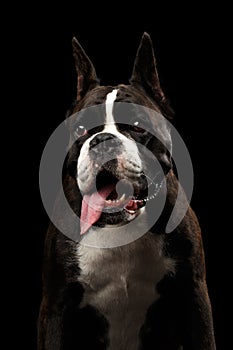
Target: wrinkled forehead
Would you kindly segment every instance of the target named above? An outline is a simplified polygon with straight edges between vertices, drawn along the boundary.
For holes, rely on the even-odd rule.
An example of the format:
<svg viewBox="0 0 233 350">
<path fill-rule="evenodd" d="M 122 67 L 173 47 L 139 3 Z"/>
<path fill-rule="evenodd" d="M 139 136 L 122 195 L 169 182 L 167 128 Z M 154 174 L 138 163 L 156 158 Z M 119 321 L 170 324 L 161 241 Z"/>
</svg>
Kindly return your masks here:
<svg viewBox="0 0 233 350">
<path fill-rule="evenodd" d="M 88 92 L 75 108 L 75 112 L 93 106 L 106 103 L 107 95 L 116 89 L 117 91 L 117 95 L 114 102 L 120 102 L 131 103 L 141 105 L 149 108 L 158 112 L 160 111 L 157 105 L 151 101 L 151 99 L 144 93 L 135 88 L 130 85 L 124 85 L 123 84 L 116 86 L 99 86 L 95 88 Z"/>
<path fill-rule="evenodd" d="M 117 93 L 114 99 L 114 102 L 111 98 L 111 102 L 113 105 L 113 113 L 121 108 L 124 104 L 128 110 L 133 110 L 137 106 L 139 111 L 142 105 L 141 112 L 144 106 L 145 107 L 145 111 L 149 110 L 154 111 L 161 114 L 159 107 L 143 92 L 135 88 L 130 85 L 124 85 L 122 84 L 117 86 L 99 86 L 95 88 L 88 92 L 82 100 L 77 104 L 75 104 L 69 113 L 69 116 L 74 113 L 82 111 L 91 107 L 92 111 L 94 106 L 98 106 L 98 110 L 102 110 L 103 115 L 105 112 L 105 103 L 110 101 L 107 98 L 113 90 L 117 90 Z M 118 102 L 122 102 L 122 105 Z"/>
</svg>

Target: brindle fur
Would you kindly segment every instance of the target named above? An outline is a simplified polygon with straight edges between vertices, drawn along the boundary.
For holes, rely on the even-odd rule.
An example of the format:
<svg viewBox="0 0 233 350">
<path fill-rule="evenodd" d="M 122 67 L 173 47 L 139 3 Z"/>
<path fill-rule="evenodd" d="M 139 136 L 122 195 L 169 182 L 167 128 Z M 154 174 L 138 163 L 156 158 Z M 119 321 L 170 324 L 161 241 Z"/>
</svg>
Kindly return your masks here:
<svg viewBox="0 0 233 350">
<path fill-rule="evenodd" d="M 165 228 L 177 198 L 178 181 L 171 168 L 167 175 L 167 194 L 165 206 L 159 219 L 151 230 L 154 235 L 160 235 L 163 239 L 163 254 L 176 262 L 175 271 L 166 274 L 155 287 L 160 296 L 148 309 L 144 323 L 140 331 L 140 349 L 173 350 L 215 350 L 215 344 L 211 308 L 206 284 L 205 263 L 201 232 L 196 216 L 190 207 L 182 221 L 173 232 L 166 234 Z M 109 342 L 108 334 L 109 326 L 107 319 L 91 305 L 80 307 L 85 290 L 79 281 L 80 271 L 77 256 L 77 243 L 68 238 L 58 231 L 51 222 L 48 230 L 45 245 L 43 277 L 43 297 L 40 310 L 38 332 L 38 350 L 107 349 Z M 135 62 L 134 72 L 129 86 L 120 85 L 121 92 L 119 100 L 137 103 L 161 112 L 167 117 L 171 115 L 171 110 L 162 92 L 159 82 L 150 39 L 147 34 L 144 34 Z M 102 103 L 105 95 L 113 88 L 99 86 L 93 66 L 76 42 L 75 56 L 78 78 L 78 89 L 77 100 L 71 112 L 77 111 L 94 103 Z M 64 190 L 68 201 L 75 212 L 80 216 L 80 207 L 81 199 L 75 178 L 67 170 L 64 175 Z M 73 148 L 69 154 L 70 163 L 75 162 L 78 156 Z M 146 256 L 147 252 L 142 237 L 142 245 L 141 249 Z M 128 250 L 126 246 L 119 248 L 114 248 L 116 253 L 118 249 Z"/>
</svg>

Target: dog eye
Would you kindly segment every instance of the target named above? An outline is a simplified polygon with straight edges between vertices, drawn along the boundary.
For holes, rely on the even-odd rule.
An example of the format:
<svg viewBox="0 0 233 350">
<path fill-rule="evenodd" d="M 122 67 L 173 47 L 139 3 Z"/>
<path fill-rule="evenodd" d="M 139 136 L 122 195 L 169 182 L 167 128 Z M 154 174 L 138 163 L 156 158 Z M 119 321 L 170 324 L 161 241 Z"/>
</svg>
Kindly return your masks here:
<svg viewBox="0 0 233 350">
<path fill-rule="evenodd" d="M 138 133 L 145 133 L 145 128 L 144 130 L 142 123 L 141 125 L 140 121 L 134 121 L 131 126 L 131 130 Z"/>
<path fill-rule="evenodd" d="M 81 125 L 78 125 L 74 133 L 76 137 L 80 137 L 86 134 L 87 132 L 87 128 L 86 130 L 85 126 Z"/>
</svg>

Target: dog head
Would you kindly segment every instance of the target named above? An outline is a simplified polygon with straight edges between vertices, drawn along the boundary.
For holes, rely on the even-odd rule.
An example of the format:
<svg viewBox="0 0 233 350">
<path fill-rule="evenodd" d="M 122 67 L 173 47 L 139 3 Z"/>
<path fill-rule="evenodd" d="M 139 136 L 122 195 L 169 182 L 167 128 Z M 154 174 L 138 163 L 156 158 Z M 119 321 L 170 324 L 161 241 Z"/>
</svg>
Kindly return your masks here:
<svg viewBox="0 0 233 350">
<path fill-rule="evenodd" d="M 101 86 L 98 81 L 94 66 L 76 39 L 73 39 L 73 50 L 77 74 L 77 98 L 69 114 L 69 125 L 71 137 L 71 146 L 68 156 L 68 166 L 72 171 L 72 176 L 76 178 L 76 183 L 81 194 L 81 234 L 85 234 L 92 225 L 103 226 L 107 224 L 114 225 L 121 225 L 130 221 L 141 214 L 146 203 L 155 197 L 164 178 L 171 168 L 171 139 L 169 129 L 164 118 L 155 117 L 161 115 L 170 117 L 172 112 L 161 88 L 158 76 L 152 43 L 148 34 L 144 33 L 136 56 L 130 85 L 106 86 Z M 159 167 L 153 166 L 152 156 L 158 160 Z M 148 187 L 153 188 L 153 195 L 148 197 Z M 155 138 L 155 132 L 159 136 Z"/>
</svg>

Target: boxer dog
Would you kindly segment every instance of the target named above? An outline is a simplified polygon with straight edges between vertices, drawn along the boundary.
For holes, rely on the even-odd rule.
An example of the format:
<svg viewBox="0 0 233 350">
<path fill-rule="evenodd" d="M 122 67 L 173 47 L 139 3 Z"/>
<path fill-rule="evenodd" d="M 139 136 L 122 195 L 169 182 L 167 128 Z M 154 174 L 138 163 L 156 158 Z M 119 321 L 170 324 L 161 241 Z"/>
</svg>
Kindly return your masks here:
<svg viewBox="0 0 233 350">
<path fill-rule="evenodd" d="M 63 189 L 70 207 L 80 219 L 79 235 L 84 241 L 77 242 L 67 237 L 51 223 L 46 236 L 43 279 L 43 294 L 38 325 L 38 350 L 51 350 L 105 349 L 114 350 L 215 350 L 215 343 L 211 308 L 206 283 L 204 254 L 200 229 L 197 218 L 189 206 L 181 222 L 170 232 L 166 233 L 166 226 L 176 202 L 179 184 L 173 168 L 171 135 L 166 122 L 173 114 L 161 88 L 158 76 L 152 43 L 148 34 L 144 32 L 136 57 L 129 85 L 107 86 L 100 85 L 93 65 L 77 40 L 73 38 L 73 49 L 77 75 L 77 97 L 69 112 L 67 122 L 72 140 L 64 167 Z M 145 233 L 125 244 L 107 246 L 98 245 L 98 237 L 108 237 L 115 227 L 118 236 L 137 233 L 142 222 L 147 223 L 156 213 L 156 202 L 165 194 L 164 206 L 160 216 Z M 156 157 L 161 169 L 155 174 L 150 174 L 151 161 L 150 155 Z M 148 113 L 142 114 L 136 106 L 143 106 L 158 114 Z M 93 105 L 97 106 L 98 112 L 89 113 Z M 184 195 L 176 210 L 183 205 L 186 200 Z M 155 115 L 163 115 L 163 121 L 156 119 Z M 127 112 L 121 108 L 122 104 L 128 106 Z M 151 131 L 155 129 L 159 136 L 155 137 Z M 93 119 L 98 120 L 97 125 L 92 125 Z M 142 151 L 146 147 L 149 153 Z"/>
</svg>

